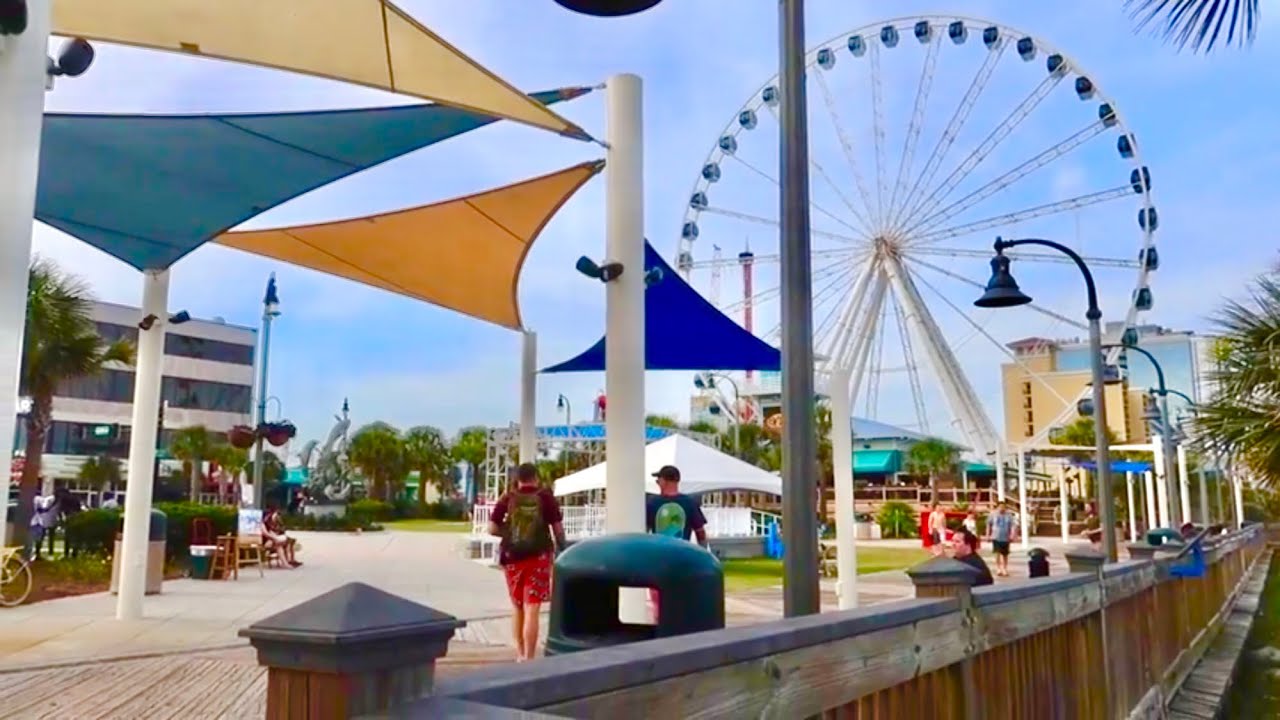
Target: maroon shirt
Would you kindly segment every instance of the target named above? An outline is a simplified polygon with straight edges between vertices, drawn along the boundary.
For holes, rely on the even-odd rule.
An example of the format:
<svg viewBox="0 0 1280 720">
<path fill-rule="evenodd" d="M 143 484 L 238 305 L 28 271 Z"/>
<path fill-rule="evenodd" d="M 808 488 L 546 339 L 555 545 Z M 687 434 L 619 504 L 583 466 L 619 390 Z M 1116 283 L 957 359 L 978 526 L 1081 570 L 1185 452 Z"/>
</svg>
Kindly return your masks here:
<svg viewBox="0 0 1280 720">
<path fill-rule="evenodd" d="M 540 486 L 518 487 L 504 494 L 495 504 L 490 515 L 490 521 L 497 525 L 505 531 L 504 523 L 507 514 L 514 494 L 519 493 L 523 495 L 536 494 L 541 507 L 543 518 L 550 532 L 551 526 L 562 521 L 563 517 L 561 509 L 551 490 Z M 510 561 L 520 559 L 509 557 L 506 549 L 507 541 L 505 533 L 500 548 L 500 564 L 506 564 Z"/>
</svg>

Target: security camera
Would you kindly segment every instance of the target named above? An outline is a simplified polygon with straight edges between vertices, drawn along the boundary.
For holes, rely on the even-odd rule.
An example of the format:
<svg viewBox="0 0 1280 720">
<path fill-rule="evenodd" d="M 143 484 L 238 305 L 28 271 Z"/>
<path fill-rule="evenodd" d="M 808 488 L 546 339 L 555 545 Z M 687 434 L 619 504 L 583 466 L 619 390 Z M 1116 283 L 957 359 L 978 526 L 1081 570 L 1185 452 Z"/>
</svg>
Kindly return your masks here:
<svg viewBox="0 0 1280 720">
<path fill-rule="evenodd" d="M 62 76 L 69 77 L 78 77 L 85 73 L 92 64 L 95 57 L 95 52 L 93 47 L 88 41 L 81 38 L 71 38 L 64 42 L 58 53 L 57 60 L 49 58 L 47 71 L 50 78 Z"/>
</svg>

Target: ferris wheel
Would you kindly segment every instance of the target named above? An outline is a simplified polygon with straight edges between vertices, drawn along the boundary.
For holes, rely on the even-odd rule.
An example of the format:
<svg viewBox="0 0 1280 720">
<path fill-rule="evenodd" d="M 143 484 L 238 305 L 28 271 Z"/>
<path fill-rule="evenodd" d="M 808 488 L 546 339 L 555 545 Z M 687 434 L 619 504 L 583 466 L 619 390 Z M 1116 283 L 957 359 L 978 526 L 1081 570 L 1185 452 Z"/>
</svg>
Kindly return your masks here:
<svg viewBox="0 0 1280 720">
<path fill-rule="evenodd" d="M 1095 77 L 1045 41 L 999 23 L 959 17 L 926 16 L 896 19 L 852 30 L 815 46 L 805 55 L 809 111 L 813 325 L 817 369 L 848 368 L 853 379 L 855 414 L 933 434 L 954 437 L 980 453 L 1043 444 L 1050 428 L 1068 421 L 1084 391 L 1054 381 L 1059 370 L 1028 362 L 1009 344 L 1027 338 L 1068 339 L 1085 335 L 1083 285 L 1069 258 L 1042 251 L 1008 251 L 1017 279 L 1036 302 L 1018 309 L 980 310 L 972 305 L 986 284 L 995 236 L 1055 238 L 1083 255 L 1097 279 L 1108 336 L 1130 334 L 1139 313 L 1152 307 L 1151 281 L 1159 260 L 1152 240 L 1158 224 L 1149 170 L 1141 161 L 1136 137 Z M 680 232 L 676 266 L 685 278 L 730 317 L 769 342 L 780 340 L 779 222 L 777 217 L 779 84 L 775 75 L 731 117 L 697 173 Z M 1002 364 L 1012 364 L 1062 402 L 1062 413 L 1032 434 L 1006 441 L 995 421 L 1020 422 L 1002 401 Z"/>
</svg>

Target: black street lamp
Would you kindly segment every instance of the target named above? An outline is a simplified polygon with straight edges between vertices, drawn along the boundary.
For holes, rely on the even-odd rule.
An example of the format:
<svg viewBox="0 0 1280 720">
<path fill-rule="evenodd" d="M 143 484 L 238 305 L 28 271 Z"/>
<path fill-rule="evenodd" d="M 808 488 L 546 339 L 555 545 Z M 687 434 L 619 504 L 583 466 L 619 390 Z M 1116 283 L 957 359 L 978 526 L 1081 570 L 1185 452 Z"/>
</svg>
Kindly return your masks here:
<svg viewBox="0 0 1280 720">
<path fill-rule="evenodd" d="M 662 0 L 554 0 L 561 6 L 578 13 L 599 17 L 614 17 L 635 14 L 649 9 L 658 4 Z"/>
<path fill-rule="evenodd" d="M 1103 361 L 1100 320 L 1101 316 L 1094 279 L 1087 265 L 1078 254 L 1066 246 L 1049 240 L 1031 238 L 1007 240 L 998 237 L 993 246 L 996 254 L 991 261 L 992 275 L 982 296 L 974 304 L 980 308 L 1005 308 L 1028 304 L 1033 300 L 1021 291 L 1010 272 L 1010 259 L 1003 254 L 1004 249 L 1025 245 L 1034 245 L 1050 248 L 1066 255 L 1075 262 L 1085 280 L 1088 304 L 1086 314 L 1089 326 L 1093 404 L 1094 408 L 1097 485 L 1097 498 L 1103 549 L 1109 563 L 1118 561 L 1115 529 L 1113 489 L 1111 485 L 1111 467 L 1106 415 L 1105 396 L 1106 374 Z"/>
<path fill-rule="evenodd" d="M 1163 368 L 1150 352 L 1133 344 L 1124 343 L 1103 345 L 1107 348 L 1121 348 L 1126 351 L 1131 350 L 1143 355 L 1155 369 L 1157 378 L 1157 387 L 1153 389 L 1159 400 L 1158 416 L 1153 418 L 1144 413 L 1144 419 L 1159 420 L 1163 459 L 1164 484 L 1169 505 L 1169 518 L 1172 525 L 1174 498 L 1179 496 L 1175 492 L 1178 488 L 1176 480 L 1176 459 L 1174 453 L 1172 418 L 1168 406 L 1168 396 L 1171 391 L 1167 387 Z M 1183 517 L 1183 522 L 1191 521 L 1189 517 Z"/>
</svg>

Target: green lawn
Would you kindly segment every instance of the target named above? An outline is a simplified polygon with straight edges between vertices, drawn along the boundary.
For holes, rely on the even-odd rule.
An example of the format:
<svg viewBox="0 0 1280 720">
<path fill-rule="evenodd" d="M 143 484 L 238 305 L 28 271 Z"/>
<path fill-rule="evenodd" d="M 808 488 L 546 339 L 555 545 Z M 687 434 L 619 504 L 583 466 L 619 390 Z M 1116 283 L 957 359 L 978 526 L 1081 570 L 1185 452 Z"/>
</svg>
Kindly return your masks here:
<svg viewBox="0 0 1280 720">
<path fill-rule="evenodd" d="M 418 532 L 451 533 L 467 533 L 471 531 L 472 525 L 471 521 L 462 521 L 427 519 L 406 519 L 387 522 L 383 525 L 388 529 Z"/>
<path fill-rule="evenodd" d="M 724 561 L 726 592 L 782 585 L 783 563 L 781 559 L 754 558 L 750 559 L 732 559 Z M 862 574 L 903 569 L 927 560 L 930 556 L 926 550 L 911 548 L 883 548 L 860 546 L 857 549 L 858 573 Z"/>
</svg>

